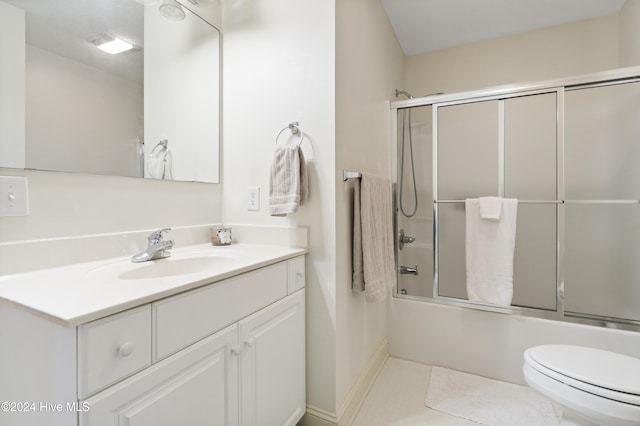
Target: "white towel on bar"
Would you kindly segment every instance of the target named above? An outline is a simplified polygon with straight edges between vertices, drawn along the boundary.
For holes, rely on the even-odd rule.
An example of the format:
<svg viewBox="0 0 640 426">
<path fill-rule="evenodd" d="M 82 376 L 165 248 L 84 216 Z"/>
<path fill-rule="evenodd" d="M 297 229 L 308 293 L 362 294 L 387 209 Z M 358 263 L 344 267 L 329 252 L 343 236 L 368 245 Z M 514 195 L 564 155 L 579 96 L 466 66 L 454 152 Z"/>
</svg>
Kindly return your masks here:
<svg viewBox="0 0 640 426">
<path fill-rule="evenodd" d="M 365 293 L 367 299 L 373 301 L 384 300 L 395 282 L 395 262 L 394 253 L 392 191 L 391 180 L 364 173 L 361 179 L 361 222 L 363 266 Z"/>
<path fill-rule="evenodd" d="M 269 207 L 270 215 L 275 216 L 283 216 L 287 214 L 295 212 L 308 198 L 308 180 L 306 164 L 302 151 L 298 145 L 288 145 L 281 147 L 276 147 L 271 166 L 269 198 Z"/>
<path fill-rule="evenodd" d="M 502 206 L 503 202 L 501 197 L 482 197 L 477 200 L 479 200 L 479 209 L 481 218 L 490 220 L 499 221 L 501 217 L 502 211 Z"/>
<path fill-rule="evenodd" d="M 483 219 L 480 213 L 480 199 L 465 199 L 466 219 L 466 276 L 467 296 L 470 301 L 480 301 L 510 307 L 513 295 L 513 265 L 515 242 L 517 207 L 517 199 L 501 199 L 501 214 L 499 220 Z"/>
</svg>

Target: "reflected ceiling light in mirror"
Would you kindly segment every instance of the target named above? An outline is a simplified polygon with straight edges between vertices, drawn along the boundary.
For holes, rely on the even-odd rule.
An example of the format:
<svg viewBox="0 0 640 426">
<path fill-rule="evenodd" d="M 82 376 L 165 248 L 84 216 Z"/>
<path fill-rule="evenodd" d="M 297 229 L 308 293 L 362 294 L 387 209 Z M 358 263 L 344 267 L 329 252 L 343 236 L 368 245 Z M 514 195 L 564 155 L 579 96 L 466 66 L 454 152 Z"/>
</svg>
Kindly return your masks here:
<svg viewBox="0 0 640 426">
<path fill-rule="evenodd" d="M 95 41 L 94 43 L 98 48 L 107 53 L 116 54 L 131 50 L 134 46 L 130 43 L 129 43 L 116 37 L 114 38 L 102 38 Z"/>
<path fill-rule="evenodd" d="M 145 6 L 155 5 L 155 4 L 159 3 L 159 0 L 135 0 L 139 3 Z"/>
<path fill-rule="evenodd" d="M 168 19 L 176 21 L 180 21 L 185 19 L 186 15 L 181 5 L 174 0 L 163 0 L 159 8 L 161 15 Z"/>
</svg>

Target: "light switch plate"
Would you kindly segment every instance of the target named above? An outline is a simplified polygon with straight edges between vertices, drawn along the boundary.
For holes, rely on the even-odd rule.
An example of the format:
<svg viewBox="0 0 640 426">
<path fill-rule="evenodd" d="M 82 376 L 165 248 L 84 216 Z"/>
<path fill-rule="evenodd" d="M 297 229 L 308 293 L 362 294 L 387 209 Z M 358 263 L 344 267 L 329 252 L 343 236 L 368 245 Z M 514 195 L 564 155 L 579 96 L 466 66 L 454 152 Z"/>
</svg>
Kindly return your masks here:
<svg viewBox="0 0 640 426">
<path fill-rule="evenodd" d="M 0 217 L 15 216 L 27 216 L 29 213 L 28 186 L 27 177 L 21 176 L 0 176 Z"/>
</svg>

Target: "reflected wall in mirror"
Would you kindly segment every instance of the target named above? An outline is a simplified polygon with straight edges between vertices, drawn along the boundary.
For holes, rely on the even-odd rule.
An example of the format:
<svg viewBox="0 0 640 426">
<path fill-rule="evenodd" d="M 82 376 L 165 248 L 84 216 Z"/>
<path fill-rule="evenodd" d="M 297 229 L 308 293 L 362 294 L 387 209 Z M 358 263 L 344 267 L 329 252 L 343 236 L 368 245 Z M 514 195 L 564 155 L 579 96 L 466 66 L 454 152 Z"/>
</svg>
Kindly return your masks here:
<svg viewBox="0 0 640 426">
<path fill-rule="evenodd" d="M 0 0 L 0 38 L 13 43 L 0 43 L 0 88 L 3 94 L 0 106 L 0 167 L 16 168 L 217 183 L 219 179 L 220 92 L 220 37 L 217 29 L 185 7 L 178 4 L 186 14 L 183 20 L 170 20 L 160 14 L 158 5 L 144 6 L 134 0 Z M 129 42 L 133 48 L 118 54 L 106 53 L 97 48 L 98 41 L 116 37 Z"/>
</svg>

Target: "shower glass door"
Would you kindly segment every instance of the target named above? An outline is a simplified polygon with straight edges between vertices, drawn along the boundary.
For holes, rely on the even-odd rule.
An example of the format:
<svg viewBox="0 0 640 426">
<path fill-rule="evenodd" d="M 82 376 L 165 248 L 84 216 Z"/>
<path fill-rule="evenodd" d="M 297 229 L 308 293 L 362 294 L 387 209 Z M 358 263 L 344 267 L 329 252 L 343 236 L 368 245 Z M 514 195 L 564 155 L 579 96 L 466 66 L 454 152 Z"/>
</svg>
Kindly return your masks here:
<svg viewBox="0 0 640 426">
<path fill-rule="evenodd" d="M 557 270 L 556 229 L 557 207 L 557 95 L 555 91 L 550 93 L 539 93 L 477 101 L 466 101 L 437 107 L 437 167 L 436 176 L 438 199 L 435 205 L 437 217 L 437 262 L 436 297 L 466 300 L 465 227 L 465 199 L 492 196 L 519 199 L 518 206 L 513 278 L 513 297 L 512 306 L 555 311 L 557 306 L 556 296 Z"/>
<path fill-rule="evenodd" d="M 566 314 L 579 317 L 587 315 L 607 319 L 640 321 L 640 176 L 640 82 L 577 88 L 565 94 L 566 111 L 565 115 L 566 187 L 565 219 L 566 225 L 566 262 L 564 288 Z"/>
<path fill-rule="evenodd" d="M 413 99 L 396 105 L 397 119 L 397 234 L 398 296 L 478 309 L 640 331 L 640 119 L 640 71 L 632 69 L 514 87 Z M 513 275 L 513 296 L 511 307 L 468 301 L 466 285 L 465 234 L 465 198 L 494 196 L 518 199 Z"/>
</svg>

